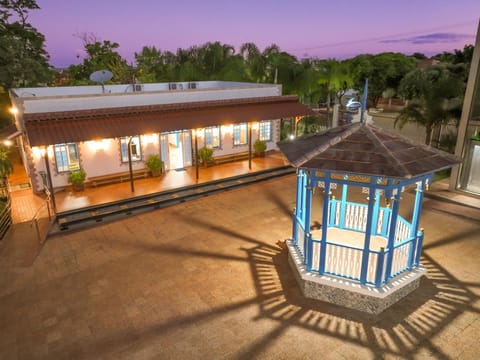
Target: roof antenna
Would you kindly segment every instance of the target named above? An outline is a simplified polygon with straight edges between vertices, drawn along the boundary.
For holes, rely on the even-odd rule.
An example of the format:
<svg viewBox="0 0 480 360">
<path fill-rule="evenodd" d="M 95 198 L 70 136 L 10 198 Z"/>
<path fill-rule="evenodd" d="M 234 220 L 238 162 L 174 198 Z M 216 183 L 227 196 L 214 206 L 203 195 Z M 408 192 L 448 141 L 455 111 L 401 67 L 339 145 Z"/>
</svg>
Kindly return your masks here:
<svg viewBox="0 0 480 360">
<path fill-rule="evenodd" d="M 105 93 L 104 82 L 108 81 L 113 78 L 113 73 L 107 70 L 99 70 L 92 73 L 89 78 L 92 81 L 101 83 L 102 89 L 102 93 Z"/>
</svg>

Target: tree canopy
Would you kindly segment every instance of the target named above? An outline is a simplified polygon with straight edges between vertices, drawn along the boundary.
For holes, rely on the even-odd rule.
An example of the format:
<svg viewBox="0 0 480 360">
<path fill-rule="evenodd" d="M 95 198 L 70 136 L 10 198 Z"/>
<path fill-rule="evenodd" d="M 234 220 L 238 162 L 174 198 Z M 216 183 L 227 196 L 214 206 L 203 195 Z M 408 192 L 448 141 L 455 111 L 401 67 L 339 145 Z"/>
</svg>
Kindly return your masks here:
<svg viewBox="0 0 480 360">
<path fill-rule="evenodd" d="M 8 89 L 15 87 L 35 86 L 49 83 L 52 78 L 52 72 L 49 63 L 49 56 L 45 48 L 45 37 L 35 29 L 28 21 L 28 15 L 30 11 L 39 9 L 35 0 L 0 0 L 0 84 L 3 88 Z"/>
</svg>

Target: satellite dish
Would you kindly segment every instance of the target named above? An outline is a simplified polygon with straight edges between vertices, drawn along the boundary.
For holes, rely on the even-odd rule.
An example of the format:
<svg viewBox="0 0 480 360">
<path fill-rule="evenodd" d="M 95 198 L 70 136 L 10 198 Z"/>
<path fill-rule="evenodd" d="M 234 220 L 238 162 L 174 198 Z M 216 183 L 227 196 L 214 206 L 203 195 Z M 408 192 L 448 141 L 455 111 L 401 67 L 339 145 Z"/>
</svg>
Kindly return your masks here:
<svg viewBox="0 0 480 360">
<path fill-rule="evenodd" d="M 105 81 L 109 81 L 113 77 L 113 73 L 107 70 L 100 70 L 92 73 L 89 78 L 90 78 L 91 81 L 99 82 L 103 84 Z"/>
</svg>

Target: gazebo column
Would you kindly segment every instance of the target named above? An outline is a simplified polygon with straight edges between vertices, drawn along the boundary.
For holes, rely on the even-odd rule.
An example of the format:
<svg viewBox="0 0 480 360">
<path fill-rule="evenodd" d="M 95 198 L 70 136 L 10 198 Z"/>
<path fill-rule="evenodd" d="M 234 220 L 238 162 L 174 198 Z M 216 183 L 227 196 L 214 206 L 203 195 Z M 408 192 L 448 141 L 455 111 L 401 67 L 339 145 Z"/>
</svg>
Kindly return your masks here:
<svg viewBox="0 0 480 360">
<path fill-rule="evenodd" d="M 371 185 L 369 188 L 368 205 L 367 215 L 367 219 L 365 231 L 365 235 L 363 251 L 362 258 L 362 262 L 360 278 L 360 283 L 365 285 L 368 269 L 369 258 L 370 252 L 370 243 L 372 230 L 372 226 L 374 215 L 374 209 L 376 201 L 375 196 L 375 187 Z M 372 177 L 371 183 L 377 179 Z"/>
<path fill-rule="evenodd" d="M 322 213 L 322 221 L 321 234 L 322 232 L 321 239 L 320 248 L 319 273 L 323 275 L 325 271 L 326 251 L 327 240 L 328 222 L 329 211 L 330 191 L 330 173 L 326 171 L 324 182 L 324 195 Z"/>
<path fill-rule="evenodd" d="M 345 227 L 345 218 L 346 206 L 348 191 L 348 186 L 345 182 L 342 186 L 342 195 L 340 213 L 339 229 L 344 229 Z"/>
<path fill-rule="evenodd" d="M 312 265 L 312 254 L 313 248 L 312 239 L 310 231 L 311 217 L 311 210 L 313 190 L 313 185 L 314 181 L 312 178 L 312 174 L 308 171 L 306 172 L 307 176 L 305 186 L 304 223 L 305 229 L 304 236 L 304 261 L 307 266 L 307 270 L 311 271 Z"/>
<path fill-rule="evenodd" d="M 304 179 L 304 173 L 302 169 L 297 169 L 297 178 L 296 201 L 296 206 L 293 215 L 292 238 L 296 247 L 298 244 L 298 224 L 299 220 L 303 220 L 303 195 L 304 183 L 303 185 Z"/>
<path fill-rule="evenodd" d="M 376 235 L 377 235 L 377 229 L 379 216 L 380 206 L 380 191 L 374 189 L 375 195 L 375 200 L 373 210 L 373 215 L 371 227 L 371 234 Z"/>
<path fill-rule="evenodd" d="M 388 249 L 386 268 L 385 275 L 385 283 L 388 283 L 388 280 L 391 276 L 391 271 L 393 259 L 394 251 L 394 244 L 399 207 L 399 204 L 402 186 L 396 187 L 396 194 L 392 196 L 392 205 L 389 224 L 389 230 L 387 247 Z"/>
<path fill-rule="evenodd" d="M 418 232 L 419 222 L 426 184 L 427 178 L 422 178 L 421 182 L 417 183 L 416 193 L 412 217 L 412 223 L 410 233 L 410 237 L 414 238 L 409 254 L 408 265 L 408 269 L 411 270 L 412 266 L 419 266 L 419 260 L 422 249 L 422 242 L 418 242 Z"/>
</svg>

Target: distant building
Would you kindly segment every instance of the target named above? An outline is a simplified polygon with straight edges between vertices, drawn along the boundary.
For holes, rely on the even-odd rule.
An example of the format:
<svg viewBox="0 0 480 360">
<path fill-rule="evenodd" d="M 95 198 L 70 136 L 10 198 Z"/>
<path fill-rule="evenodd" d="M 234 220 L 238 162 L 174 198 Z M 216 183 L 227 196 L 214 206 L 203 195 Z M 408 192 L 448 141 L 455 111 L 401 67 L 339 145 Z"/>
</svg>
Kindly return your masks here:
<svg viewBox="0 0 480 360">
<path fill-rule="evenodd" d="M 282 85 L 215 81 L 166 83 L 27 88 L 11 89 L 12 104 L 17 108 L 16 125 L 21 134 L 18 140 L 26 170 L 29 175 L 34 192 L 41 192 L 46 188 L 53 190 L 68 186 L 68 176 L 73 170 L 84 169 L 87 174 L 86 183 L 127 171 L 132 167 L 136 174 L 147 173 L 145 161 L 149 154 L 159 154 L 167 170 L 195 166 L 198 149 L 204 146 L 214 149 L 214 158 L 240 154 L 252 156 L 251 146 L 257 139 L 267 142 L 267 151 L 276 149 L 276 142 L 280 140 L 280 119 L 311 114 L 311 110 L 299 103 L 296 96 L 282 96 Z"/>
<path fill-rule="evenodd" d="M 462 114 L 459 127 L 455 154 L 463 158 L 463 164 L 454 169 L 452 173 L 450 186 L 452 190 L 457 190 L 480 196 L 480 22 L 479 24 L 474 51 L 465 96 Z"/>
</svg>

